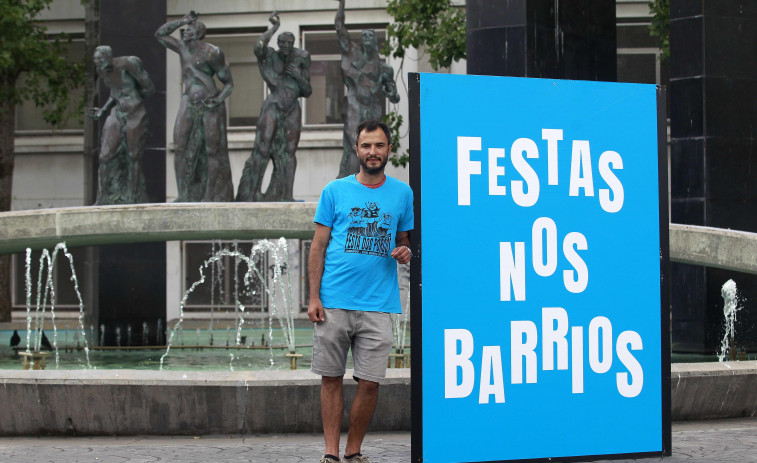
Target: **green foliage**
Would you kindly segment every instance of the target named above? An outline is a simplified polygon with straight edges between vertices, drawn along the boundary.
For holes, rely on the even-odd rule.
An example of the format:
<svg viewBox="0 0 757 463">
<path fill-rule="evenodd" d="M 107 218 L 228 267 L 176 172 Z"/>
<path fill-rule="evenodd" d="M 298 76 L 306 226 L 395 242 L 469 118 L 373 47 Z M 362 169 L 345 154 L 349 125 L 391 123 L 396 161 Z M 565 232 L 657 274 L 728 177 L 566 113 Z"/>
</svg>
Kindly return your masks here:
<svg viewBox="0 0 757 463">
<path fill-rule="evenodd" d="M 387 12 L 394 18 L 394 22 L 388 26 L 387 31 L 388 40 L 384 43 L 383 53 L 399 58 L 403 58 L 408 47 L 418 48 L 423 47 L 429 55 L 429 62 L 433 69 L 437 70 L 441 67 L 449 67 L 453 61 L 457 61 L 466 57 L 466 38 L 465 11 L 464 7 L 456 7 L 448 0 L 388 0 Z"/>
<path fill-rule="evenodd" d="M 67 62 L 64 43 L 71 40 L 67 37 L 58 37 L 53 40 L 46 33 L 46 28 L 34 19 L 41 11 L 49 7 L 53 0 L 1 0 L 0 5 L 0 92 L 0 99 L 16 104 L 26 100 L 31 100 L 38 106 L 45 107 L 44 116 L 47 122 L 58 125 L 68 116 L 80 110 L 80 105 L 69 105 L 71 91 L 77 88 L 83 82 L 84 64 Z M 22 74 L 25 79 L 17 85 Z"/>
<path fill-rule="evenodd" d="M 648 5 L 652 15 L 652 19 L 649 27 L 651 36 L 657 39 L 659 48 L 662 52 L 661 57 L 661 61 L 665 64 L 669 63 L 670 57 L 670 9 L 669 0 L 651 0 Z"/>
<path fill-rule="evenodd" d="M 395 168 L 401 166 L 406 167 L 409 161 L 409 153 L 406 149 L 404 153 L 400 154 L 399 155 L 400 141 L 401 136 L 400 131 L 403 121 L 403 117 L 395 112 L 388 112 L 383 118 L 383 122 L 389 125 L 392 142 L 392 152 L 390 155 L 389 160 Z"/>
</svg>

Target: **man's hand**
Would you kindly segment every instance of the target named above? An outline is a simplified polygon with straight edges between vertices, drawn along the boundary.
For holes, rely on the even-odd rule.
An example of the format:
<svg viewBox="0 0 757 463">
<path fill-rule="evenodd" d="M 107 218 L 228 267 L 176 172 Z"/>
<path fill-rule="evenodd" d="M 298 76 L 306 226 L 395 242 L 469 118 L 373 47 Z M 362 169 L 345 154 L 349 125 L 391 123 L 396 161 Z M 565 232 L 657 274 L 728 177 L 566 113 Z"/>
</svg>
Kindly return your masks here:
<svg viewBox="0 0 757 463">
<path fill-rule="evenodd" d="M 193 23 L 197 21 L 198 15 L 194 10 L 192 10 L 182 18 L 182 22 L 186 25 L 192 24 Z"/>
<path fill-rule="evenodd" d="M 314 323 L 321 322 L 325 320 L 325 312 L 320 300 L 316 301 L 310 301 L 307 313 L 310 320 Z"/>
<path fill-rule="evenodd" d="M 102 111 L 100 108 L 94 107 L 88 109 L 87 115 L 94 120 L 99 120 L 102 116 Z"/>
<path fill-rule="evenodd" d="M 213 97 L 209 98 L 208 98 L 203 101 L 203 105 L 207 108 L 212 109 L 221 104 L 221 103 L 217 98 Z"/>
<path fill-rule="evenodd" d="M 409 263 L 412 257 L 412 253 L 409 247 L 405 246 L 398 246 L 391 252 L 390 256 L 395 259 L 401 264 L 405 264 Z"/>
<path fill-rule="evenodd" d="M 280 20 L 278 11 L 273 11 L 271 15 L 269 17 L 269 22 L 273 25 L 277 27 L 280 25 Z"/>
</svg>

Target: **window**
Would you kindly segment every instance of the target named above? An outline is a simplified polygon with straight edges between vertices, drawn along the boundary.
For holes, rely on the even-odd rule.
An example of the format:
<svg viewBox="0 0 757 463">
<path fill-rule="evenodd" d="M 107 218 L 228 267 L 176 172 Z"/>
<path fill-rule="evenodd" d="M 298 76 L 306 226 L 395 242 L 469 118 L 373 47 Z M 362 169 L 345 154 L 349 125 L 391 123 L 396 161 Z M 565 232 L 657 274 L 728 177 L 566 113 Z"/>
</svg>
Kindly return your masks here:
<svg viewBox="0 0 757 463">
<path fill-rule="evenodd" d="M 53 129 L 53 126 L 47 123 L 44 119 L 43 115 L 45 107 L 36 107 L 33 101 L 24 101 L 16 107 L 16 130 L 21 131 L 44 130 L 48 131 Z M 75 40 L 65 46 L 68 56 L 70 62 L 82 62 L 84 59 L 85 45 L 83 40 Z M 74 114 L 59 127 L 59 129 L 66 129 L 83 130 L 83 115 L 78 115 Z M 77 107 L 82 100 L 84 93 L 84 86 L 83 85 L 71 92 L 69 103 Z M 23 85 L 24 79 L 23 73 L 19 79 L 19 85 Z"/>
<path fill-rule="evenodd" d="M 265 95 L 265 85 L 258 69 L 257 59 L 254 53 L 254 47 L 261 34 L 208 34 L 205 41 L 218 47 L 223 51 L 226 61 L 230 68 L 234 83 L 234 89 L 227 102 L 229 127 L 248 127 L 256 125 Z M 216 82 L 220 89 L 221 84 Z"/>
<path fill-rule="evenodd" d="M 79 298 L 76 293 L 76 288 L 72 279 L 72 274 L 69 259 L 64 255 L 64 251 L 60 249 L 53 264 L 53 271 L 54 305 L 56 309 L 70 309 L 79 310 Z M 20 253 L 12 255 L 13 276 L 12 280 L 13 290 L 12 295 L 14 308 L 26 308 L 27 293 L 26 280 L 26 253 Z M 73 258 L 74 266 L 79 293 L 84 295 L 88 290 L 84 270 L 86 254 L 86 248 L 73 248 L 68 250 Z M 30 260 L 31 298 L 32 310 L 35 310 L 37 302 L 37 292 L 39 277 L 41 251 L 32 251 Z M 45 262 L 42 277 L 42 285 L 45 285 L 48 273 L 47 261 Z M 50 301 L 48 298 L 46 310 L 49 310 Z"/>
<path fill-rule="evenodd" d="M 661 84 L 668 84 L 668 72 L 667 67 L 662 65 L 659 59 L 660 51 L 657 47 L 655 39 L 650 35 L 648 22 L 622 22 L 617 25 L 617 59 L 618 71 L 617 78 L 618 82 Z"/>
<path fill-rule="evenodd" d="M 660 61 L 660 52 L 655 38 L 650 35 L 648 18 L 625 18 L 617 23 L 617 81 L 621 82 L 669 85 L 669 67 Z M 670 92 L 667 92 L 666 111 L 669 118 L 671 109 L 670 100 Z"/>
<path fill-rule="evenodd" d="M 203 311 L 211 309 L 235 309 L 237 299 L 245 307 L 245 311 L 263 311 L 266 304 L 265 290 L 260 278 L 267 278 L 266 266 L 267 256 L 258 254 L 249 287 L 244 285 L 244 277 L 249 268 L 243 259 L 233 256 L 222 256 L 213 262 L 207 262 L 223 249 L 249 257 L 255 242 L 249 241 L 218 241 L 212 242 L 184 241 L 183 246 L 183 294 L 201 279 L 200 268 L 205 276 L 205 281 L 197 285 L 187 299 L 185 306 L 186 311 Z"/>
<path fill-rule="evenodd" d="M 304 123 L 309 125 L 324 124 L 342 124 L 341 108 L 344 95 L 344 87 L 341 69 L 341 53 L 335 29 L 328 32 L 320 31 L 304 31 L 303 36 L 304 48 L 310 53 L 312 62 L 310 71 L 311 79 L 312 95 L 305 99 Z M 385 30 L 375 29 L 379 49 L 385 40 L 386 34 Z M 350 38 L 355 42 L 360 42 L 361 30 L 350 31 Z"/>
</svg>

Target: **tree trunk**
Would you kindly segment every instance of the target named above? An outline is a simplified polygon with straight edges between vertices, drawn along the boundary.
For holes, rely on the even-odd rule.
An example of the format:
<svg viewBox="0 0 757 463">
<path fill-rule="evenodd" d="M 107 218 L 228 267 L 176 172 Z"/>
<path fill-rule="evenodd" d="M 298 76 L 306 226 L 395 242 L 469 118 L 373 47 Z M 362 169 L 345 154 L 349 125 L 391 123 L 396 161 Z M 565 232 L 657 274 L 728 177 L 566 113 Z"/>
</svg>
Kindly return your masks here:
<svg viewBox="0 0 757 463">
<path fill-rule="evenodd" d="M 0 103 L 0 212 L 9 211 L 11 208 L 14 161 L 15 119 L 15 103 L 4 98 Z M 0 257 L 0 321 L 10 321 L 11 315 L 11 256 L 3 253 Z M 6 88 L 1 88 L 0 93 L 7 95 Z M 4 82 L 0 84 L 4 87 L 9 84 Z"/>
</svg>

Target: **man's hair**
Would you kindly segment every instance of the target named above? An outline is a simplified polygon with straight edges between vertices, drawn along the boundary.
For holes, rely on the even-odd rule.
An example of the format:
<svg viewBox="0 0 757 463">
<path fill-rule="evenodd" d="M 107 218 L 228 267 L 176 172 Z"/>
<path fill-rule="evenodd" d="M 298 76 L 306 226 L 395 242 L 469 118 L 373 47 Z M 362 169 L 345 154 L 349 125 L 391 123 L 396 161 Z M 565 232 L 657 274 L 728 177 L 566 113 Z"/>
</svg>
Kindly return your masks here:
<svg viewBox="0 0 757 463">
<path fill-rule="evenodd" d="M 194 24 L 197 35 L 196 39 L 200 40 L 204 39 L 204 38 L 206 34 L 206 26 L 203 22 L 199 21 L 195 21 Z"/>
<path fill-rule="evenodd" d="M 367 120 L 360 123 L 356 130 L 355 135 L 355 141 L 356 145 L 357 145 L 361 131 L 372 132 L 378 129 L 383 130 L 387 140 L 387 144 L 392 144 L 391 136 L 389 127 L 383 122 L 378 120 Z"/>
<path fill-rule="evenodd" d="M 105 54 L 111 57 L 113 55 L 111 46 L 106 45 L 102 45 L 97 47 L 96 46 L 95 53 L 99 52 L 101 54 Z"/>
<path fill-rule="evenodd" d="M 277 39 L 277 40 L 283 37 L 289 37 L 293 40 L 295 40 L 295 37 L 293 33 L 289 32 L 283 32 L 281 33 L 280 33 Z"/>
</svg>

